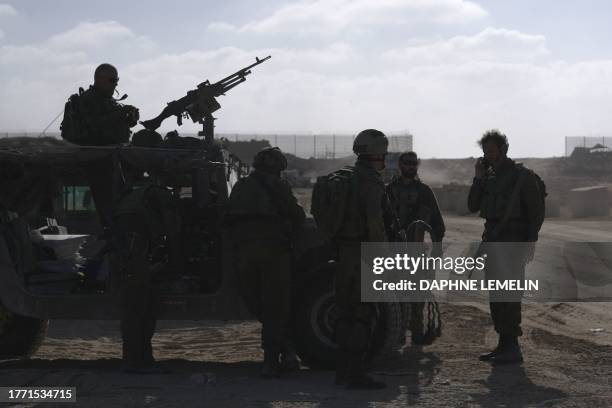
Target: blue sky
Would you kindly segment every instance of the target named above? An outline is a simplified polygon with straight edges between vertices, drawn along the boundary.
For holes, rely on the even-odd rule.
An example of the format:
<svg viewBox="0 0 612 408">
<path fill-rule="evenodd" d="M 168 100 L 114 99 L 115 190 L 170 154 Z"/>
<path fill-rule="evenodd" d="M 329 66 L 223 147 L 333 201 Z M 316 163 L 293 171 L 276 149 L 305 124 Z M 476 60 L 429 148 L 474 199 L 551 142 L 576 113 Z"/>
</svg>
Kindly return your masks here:
<svg viewBox="0 0 612 408">
<path fill-rule="evenodd" d="M 142 118 L 154 116 L 168 102 L 205 79 L 215 80 L 251 62 L 255 56 L 273 55 L 272 60 L 258 68 L 247 82 L 220 99 L 223 108 L 217 115 L 218 132 L 258 132 L 353 133 L 370 126 L 389 132 L 408 130 L 415 135 L 415 146 L 423 157 L 453 157 L 479 155 L 474 141 L 486 128 L 497 127 L 508 134 L 514 156 L 562 155 L 565 135 L 612 135 L 609 111 L 612 104 L 612 56 L 611 29 L 612 1 L 393 0 L 207 1 L 90 2 L 69 0 L 46 2 L 29 0 L 0 2 L 0 126 L 3 130 L 40 130 L 61 110 L 68 95 L 90 83 L 94 67 L 101 62 L 112 62 L 120 69 L 120 90 L 130 95 L 128 102 L 140 107 Z M 181 130 L 191 132 L 197 127 L 186 123 Z M 175 127 L 171 120 L 166 121 L 166 130 Z"/>
</svg>

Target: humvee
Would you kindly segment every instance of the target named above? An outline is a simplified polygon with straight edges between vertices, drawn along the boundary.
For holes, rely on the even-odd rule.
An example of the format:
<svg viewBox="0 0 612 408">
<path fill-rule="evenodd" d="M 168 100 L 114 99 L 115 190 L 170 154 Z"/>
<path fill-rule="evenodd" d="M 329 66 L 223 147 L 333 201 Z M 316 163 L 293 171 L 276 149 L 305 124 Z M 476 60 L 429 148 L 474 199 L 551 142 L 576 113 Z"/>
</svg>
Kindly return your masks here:
<svg viewBox="0 0 612 408">
<path fill-rule="evenodd" d="M 233 184 L 250 169 L 217 143 L 185 148 L 152 148 L 127 146 L 81 147 L 72 145 L 0 150 L 0 358 L 28 358 L 34 354 L 44 338 L 50 319 L 118 319 L 118 276 L 120 268 L 110 239 L 104 235 L 84 168 L 95 163 L 113 163 L 108 177 L 113 180 L 113 195 L 119 194 L 122 188 L 121 166 L 130 165 L 143 171 L 167 174 L 172 182 L 168 185 L 179 205 L 183 222 L 181 229 L 186 269 L 177 275 L 158 276 L 162 296 L 159 319 L 178 320 L 236 320 L 253 319 L 246 309 L 238 292 L 234 267 L 235 244 L 223 226 L 222 217 Z M 336 318 L 333 293 L 334 253 L 318 232 L 310 217 L 294 239 L 293 256 L 292 340 L 297 353 L 305 365 L 322 368 L 334 367 L 336 350 L 333 333 Z M 375 334 L 369 355 L 373 358 L 397 349 L 405 327 L 398 303 L 370 304 L 375 311 L 371 325 Z"/>
</svg>

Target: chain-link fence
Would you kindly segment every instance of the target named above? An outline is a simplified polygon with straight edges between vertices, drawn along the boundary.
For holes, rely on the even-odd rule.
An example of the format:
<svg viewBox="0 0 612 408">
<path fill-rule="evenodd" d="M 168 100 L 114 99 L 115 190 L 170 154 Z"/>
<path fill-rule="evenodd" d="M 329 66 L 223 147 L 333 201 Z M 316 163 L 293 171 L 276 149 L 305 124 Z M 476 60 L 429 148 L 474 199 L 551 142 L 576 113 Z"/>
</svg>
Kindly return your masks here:
<svg viewBox="0 0 612 408">
<path fill-rule="evenodd" d="M 219 134 L 218 137 L 224 137 L 231 141 L 266 140 L 273 146 L 278 146 L 282 151 L 304 158 L 336 158 L 349 156 L 353 154 L 352 149 L 354 135 L 332 134 L 256 134 Z M 413 144 L 413 136 L 407 132 L 403 134 L 393 134 L 389 136 L 389 152 L 400 152 L 412 150 Z"/>
<path fill-rule="evenodd" d="M 596 152 L 600 151 L 603 152 L 612 151 L 612 137 L 606 136 L 567 136 L 565 139 L 565 153 L 566 157 L 572 156 L 577 148 L 581 151 Z"/>
</svg>

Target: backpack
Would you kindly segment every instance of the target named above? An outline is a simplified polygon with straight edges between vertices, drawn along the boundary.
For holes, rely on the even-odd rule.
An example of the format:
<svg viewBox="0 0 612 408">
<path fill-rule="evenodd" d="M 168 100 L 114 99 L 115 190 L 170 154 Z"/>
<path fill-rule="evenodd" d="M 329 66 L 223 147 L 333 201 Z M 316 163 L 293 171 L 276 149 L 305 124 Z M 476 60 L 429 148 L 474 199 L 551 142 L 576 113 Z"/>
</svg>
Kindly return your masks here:
<svg viewBox="0 0 612 408">
<path fill-rule="evenodd" d="M 538 188 L 539 198 L 542 204 L 542 212 L 543 213 L 539 214 L 538 220 L 539 226 L 538 230 L 540 229 L 544 221 L 546 213 L 546 207 L 545 209 L 546 201 L 546 196 L 548 195 L 546 189 L 546 184 L 538 174 L 534 170 L 528 169 L 535 178 Z"/>
<path fill-rule="evenodd" d="M 60 127 L 61 131 L 61 138 L 69 142 L 80 145 L 84 144 L 88 140 L 87 127 L 83 124 L 80 106 L 81 105 L 80 101 L 81 97 L 84 92 L 83 88 L 79 88 L 79 92 L 71 95 L 65 105 L 62 123 Z"/>
<path fill-rule="evenodd" d="M 511 196 L 510 201 L 502 218 L 498 224 L 488 235 L 487 240 L 492 240 L 498 236 L 499 234 L 505 227 L 510 218 L 512 209 L 519 198 L 520 191 L 525 178 L 530 174 L 534 176 L 537 184 L 539 198 L 542 204 L 542 212 L 538 217 L 538 230 L 543 224 L 545 216 L 545 199 L 547 195 L 546 186 L 544 182 L 539 175 L 532 170 L 526 167 L 522 164 L 518 163 L 517 166 L 520 172 Z"/>
<path fill-rule="evenodd" d="M 312 197 L 311 212 L 314 218 L 318 228 L 327 238 L 332 238 L 336 236 L 342 228 L 347 217 L 348 207 L 350 200 L 351 188 L 354 172 L 354 167 L 346 166 L 341 169 L 324 176 L 318 177 L 313 189 Z"/>
<path fill-rule="evenodd" d="M 546 196 L 548 195 L 546 189 L 546 184 L 538 174 L 533 170 L 524 166 L 524 165 L 519 163 L 517 165 L 521 170 L 526 171 L 531 174 L 535 178 L 536 182 L 538 188 L 539 198 L 542 204 L 544 211 L 541 215 L 542 221 L 544 218 L 545 208 Z"/>
<path fill-rule="evenodd" d="M 538 187 L 540 198 L 544 206 L 545 206 L 545 199 L 548 194 L 546 190 L 546 185 L 545 183 L 539 175 L 532 170 L 531 170 L 533 175 L 535 176 Z"/>
</svg>

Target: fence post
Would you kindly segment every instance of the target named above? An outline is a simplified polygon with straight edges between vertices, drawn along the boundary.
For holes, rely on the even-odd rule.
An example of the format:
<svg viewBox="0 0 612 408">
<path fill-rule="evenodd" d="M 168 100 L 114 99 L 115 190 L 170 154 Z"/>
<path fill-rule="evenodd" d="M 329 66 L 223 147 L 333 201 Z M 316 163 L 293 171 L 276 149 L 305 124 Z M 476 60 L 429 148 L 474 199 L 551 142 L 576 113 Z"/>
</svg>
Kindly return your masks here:
<svg viewBox="0 0 612 408">
<path fill-rule="evenodd" d="M 335 159 L 336 157 L 336 136 L 334 133 L 332 136 L 332 158 Z"/>
</svg>

